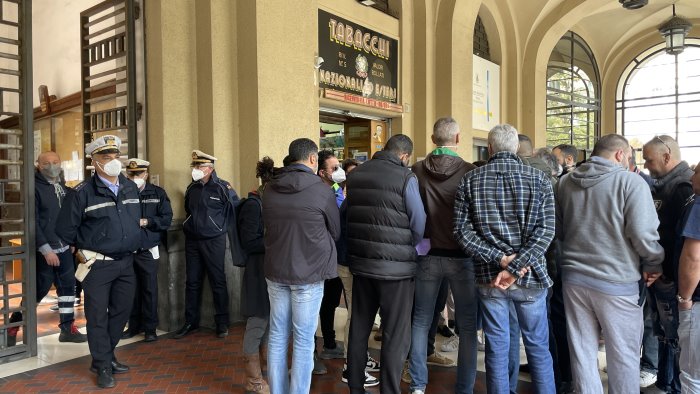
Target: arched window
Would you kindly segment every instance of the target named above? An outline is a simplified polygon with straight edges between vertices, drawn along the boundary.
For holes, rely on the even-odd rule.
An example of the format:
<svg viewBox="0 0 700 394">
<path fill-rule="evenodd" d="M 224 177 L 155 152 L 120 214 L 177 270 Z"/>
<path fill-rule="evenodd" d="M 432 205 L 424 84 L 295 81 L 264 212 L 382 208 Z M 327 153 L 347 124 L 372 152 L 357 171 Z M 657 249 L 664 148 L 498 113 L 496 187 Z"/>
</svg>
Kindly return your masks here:
<svg viewBox="0 0 700 394">
<path fill-rule="evenodd" d="M 490 61 L 490 50 L 487 33 L 484 25 L 480 16 L 477 15 L 473 35 L 473 54 Z"/>
<path fill-rule="evenodd" d="M 686 39 L 687 46 L 683 52 L 676 56 L 666 54 L 662 43 L 638 55 L 628 66 L 619 83 L 616 103 L 618 132 L 626 136 L 633 147 L 640 148 L 647 142 L 658 135 L 671 135 L 680 145 L 682 158 L 692 164 L 700 158 L 700 39 Z"/>
<path fill-rule="evenodd" d="M 555 146 L 561 144 L 569 144 L 583 150 L 591 150 L 599 134 L 600 112 L 600 81 L 598 69 L 595 58 L 590 48 L 580 36 L 573 32 L 569 31 L 559 41 L 550 55 L 547 72 L 547 125 L 546 134 L 548 146 Z"/>
</svg>

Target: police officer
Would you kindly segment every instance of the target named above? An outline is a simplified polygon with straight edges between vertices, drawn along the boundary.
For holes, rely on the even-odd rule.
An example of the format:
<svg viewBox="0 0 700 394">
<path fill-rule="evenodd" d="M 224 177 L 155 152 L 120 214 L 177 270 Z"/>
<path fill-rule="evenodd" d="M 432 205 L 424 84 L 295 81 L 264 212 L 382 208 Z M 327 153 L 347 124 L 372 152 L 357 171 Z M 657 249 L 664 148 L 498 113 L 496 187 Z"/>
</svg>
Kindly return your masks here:
<svg viewBox="0 0 700 394">
<path fill-rule="evenodd" d="M 239 199 L 236 193 L 228 182 L 218 178 L 214 166 L 216 158 L 196 149 L 192 153 L 192 181 L 185 192 L 185 208 L 187 217 L 183 223 L 183 228 L 186 238 L 185 250 L 186 254 L 186 287 L 185 302 L 186 306 L 185 323 L 173 337 L 179 339 L 199 329 L 201 290 L 204 270 L 206 269 L 213 295 L 215 311 L 216 335 L 220 338 L 226 337 L 228 333 L 229 316 L 228 311 L 228 294 L 225 275 L 224 262 L 228 222 Z"/>
<path fill-rule="evenodd" d="M 132 306 L 136 283 L 133 266 L 133 254 L 142 245 L 140 224 L 141 214 L 138 189 L 134 183 L 121 174 L 122 165 L 119 159 L 121 141 L 118 136 L 104 135 L 86 145 L 86 155 L 90 155 L 95 169 L 95 174 L 77 186 L 66 198 L 59 214 L 55 232 L 64 242 L 77 248 L 82 263 L 77 272 L 84 272 L 89 265 L 89 271 L 82 281 L 85 296 L 84 309 L 87 322 L 87 338 L 92 360 L 91 370 L 97 373 L 97 386 L 103 388 L 115 387 L 113 373 L 126 373 L 129 367 L 117 361 L 114 352 L 126 324 Z"/>
<path fill-rule="evenodd" d="M 148 170 L 150 162 L 136 158 L 127 159 L 126 171 L 127 177 L 133 181 L 139 189 L 141 208 L 141 214 L 140 225 L 143 230 L 142 234 L 143 244 L 134 257 L 134 266 L 137 282 L 137 288 L 127 330 L 122 334 L 122 339 L 130 338 L 138 334 L 142 331 L 145 333 L 145 342 L 152 342 L 157 340 L 156 329 L 158 325 L 158 284 L 157 280 L 159 256 L 159 247 L 165 232 L 170 226 L 173 214 L 170 201 L 164 189 L 147 182 L 149 175 Z"/>
</svg>

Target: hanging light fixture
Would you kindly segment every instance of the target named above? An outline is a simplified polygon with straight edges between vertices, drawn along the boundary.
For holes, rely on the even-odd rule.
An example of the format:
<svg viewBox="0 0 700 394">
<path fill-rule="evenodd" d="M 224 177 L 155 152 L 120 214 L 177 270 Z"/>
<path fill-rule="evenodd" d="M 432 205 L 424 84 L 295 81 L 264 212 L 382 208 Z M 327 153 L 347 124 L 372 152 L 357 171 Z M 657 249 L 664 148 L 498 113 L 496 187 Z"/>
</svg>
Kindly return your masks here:
<svg viewBox="0 0 700 394">
<path fill-rule="evenodd" d="M 673 15 L 671 19 L 659 27 L 659 31 L 665 39 L 666 43 L 666 51 L 668 54 L 675 55 L 682 53 L 685 47 L 685 39 L 692 26 L 690 22 L 676 15 L 675 4 L 673 4 Z"/>
<path fill-rule="evenodd" d="M 633 10 L 641 8 L 647 5 L 648 4 L 648 0 L 619 0 L 619 1 L 625 9 L 629 9 Z"/>
</svg>

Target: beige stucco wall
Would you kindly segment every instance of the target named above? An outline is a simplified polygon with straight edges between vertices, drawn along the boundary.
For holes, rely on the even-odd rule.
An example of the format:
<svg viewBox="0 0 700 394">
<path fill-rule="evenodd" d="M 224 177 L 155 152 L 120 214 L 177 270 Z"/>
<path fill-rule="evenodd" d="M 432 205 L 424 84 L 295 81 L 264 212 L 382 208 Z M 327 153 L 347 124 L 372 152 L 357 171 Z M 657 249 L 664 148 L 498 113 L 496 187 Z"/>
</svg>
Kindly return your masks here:
<svg viewBox="0 0 700 394">
<path fill-rule="evenodd" d="M 466 160 L 472 160 L 472 139 L 486 139 L 487 131 L 472 129 L 472 35 L 476 17 L 480 14 L 489 36 L 492 60 L 501 66 L 501 121 L 510 123 L 533 139 L 535 146 L 545 146 L 546 67 L 550 53 L 562 34 L 571 29 L 582 35 L 593 49 L 602 76 L 602 106 L 601 129 L 604 133 L 616 131 L 614 103 L 618 80 L 627 63 L 643 49 L 661 41 L 654 25 L 612 40 L 594 29 L 597 14 L 605 10 L 629 17 L 609 0 L 532 0 L 538 7 L 527 7 L 517 0 L 391 0 L 399 19 L 351 0 L 248 1 L 242 0 L 151 0 L 146 2 L 147 34 L 149 153 L 155 172 L 162 173 L 161 182 L 175 198 L 180 197 L 189 179 L 189 151 L 197 147 L 220 158 L 217 168 L 222 177 L 231 181 L 241 195 L 258 185 L 253 173 L 256 160 L 267 154 L 280 163 L 292 138 L 306 137 L 318 140 L 318 110 L 323 106 L 392 119 L 392 132 L 410 135 L 415 143 L 414 157 L 422 157 L 434 147 L 429 139 L 435 118 L 450 115 L 462 125 L 460 153 Z M 320 8 L 399 40 L 399 103 L 405 107 L 402 114 L 321 98 L 314 63 L 317 52 L 317 13 Z M 653 17 L 660 20 L 668 17 L 658 9 Z M 176 205 L 176 217 L 182 217 L 182 208 Z M 697 27 L 690 34 L 700 35 Z M 700 27 L 699 19 L 690 20 Z"/>
<path fill-rule="evenodd" d="M 318 141 L 318 122 L 319 104 L 393 119 L 393 133 L 414 134 L 412 111 L 424 113 L 423 109 L 412 104 L 414 76 L 411 60 L 402 62 L 400 71 L 401 103 L 408 103 L 409 114 L 400 114 L 320 99 L 314 61 L 317 54 L 317 12 L 321 8 L 400 40 L 401 57 L 410 59 L 412 46 L 400 37 L 413 34 L 411 1 L 405 0 L 406 16 L 402 21 L 352 1 L 308 0 L 291 2 L 283 1 L 265 1 L 261 2 L 218 0 L 206 1 L 176 0 L 168 2 L 154 0 L 146 2 L 149 123 L 148 145 L 154 173 L 161 174 L 160 180 L 174 201 L 181 201 L 189 178 L 190 150 L 197 148 L 218 157 L 217 171 L 222 178 L 229 180 L 241 195 L 257 186 L 255 164 L 264 154 L 272 157 L 279 165 L 286 155 L 289 142 L 296 138 L 306 137 Z M 174 209 L 176 218 L 183 218 L 183 208 L 176 202 Z M 315 23 L 297 23 L 301 20 Z"/>
</svg>

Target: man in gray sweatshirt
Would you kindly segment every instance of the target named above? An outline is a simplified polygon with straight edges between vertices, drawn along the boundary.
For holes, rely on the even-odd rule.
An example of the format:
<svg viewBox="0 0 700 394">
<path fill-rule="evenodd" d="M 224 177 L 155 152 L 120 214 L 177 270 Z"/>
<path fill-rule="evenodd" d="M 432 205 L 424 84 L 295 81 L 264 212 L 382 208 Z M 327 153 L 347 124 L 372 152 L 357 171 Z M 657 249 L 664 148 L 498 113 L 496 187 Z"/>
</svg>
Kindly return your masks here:
<svg viewBox="0 0 700 394">
<path fill-rule="evenodd" d="M 557 234 L 561 247 L 561 265 L 572 371 L 575 391 L 583 393 L 604 393 L 598 374 L 597 361 L 598 340 L 601 327 L 606 341 L 608 372 L 608 393 L 630 393 L 639 391 L 639 357 L 643 328 L 643 311 L 640 304 L 640 277 L 648 287 L 660 276 L 664 255 L 657 230 L 659 222 L 648 186 L 641 177 L 626 170 L 631 150 L 627 140 L 619 135 L 605 135 L 596 143 L 591 159 L 560 180 L 556 197 Z"/>
</svg>

